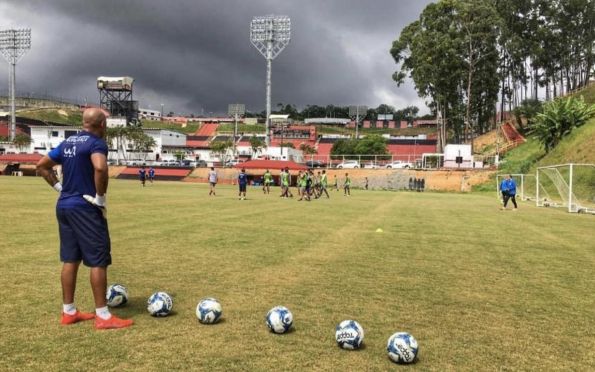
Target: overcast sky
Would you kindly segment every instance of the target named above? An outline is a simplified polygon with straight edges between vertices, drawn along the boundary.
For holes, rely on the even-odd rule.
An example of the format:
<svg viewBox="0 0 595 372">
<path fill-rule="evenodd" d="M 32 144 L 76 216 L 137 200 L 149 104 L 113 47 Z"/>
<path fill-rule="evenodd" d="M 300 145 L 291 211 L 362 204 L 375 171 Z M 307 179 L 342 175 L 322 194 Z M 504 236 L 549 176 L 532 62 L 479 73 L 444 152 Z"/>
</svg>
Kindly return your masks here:
<svg viewBox="0 0 595 372">
<path fill-rule="evenodd" d="M 417 97 L 411 82 L 399 88 L 390 78 L 396 67 L 389 52 L 392 41 L 397 38 L 402 28 L 416 19 L 429 0 L 102 0 L 1 0 L 0 5 L 0 29 L 29 26 L 32 30 L 32 48 L 17 65 L 18 92 L 45 93 L 98 103 L 99 97 L 95 82 L 98 76 L 131 76 L 135 78 L 135 97 L 142 107 L 159 110 L 162 102 L 166 112 L 205 114 L 226 112 L 228 103 L 245 103 L 249 111 L 262 111 L 265 107 L 265 59 L 251 44 L 249 38 L 250 22 L 254 16 L 273 14 L 290 16 L 292 25 L 291 43 L 272 63 L 272 105 L 292 103 L 302 109 L 307 104 L 332 105 L 364 104 L 374 108 L 383 102 L 399 108 L 416 104 L 425 112 L 424 101 Z M 8 85 L 8 64 L 3 62 L 0 66 L 0 91 L 6 92 Z"/>
</svg>

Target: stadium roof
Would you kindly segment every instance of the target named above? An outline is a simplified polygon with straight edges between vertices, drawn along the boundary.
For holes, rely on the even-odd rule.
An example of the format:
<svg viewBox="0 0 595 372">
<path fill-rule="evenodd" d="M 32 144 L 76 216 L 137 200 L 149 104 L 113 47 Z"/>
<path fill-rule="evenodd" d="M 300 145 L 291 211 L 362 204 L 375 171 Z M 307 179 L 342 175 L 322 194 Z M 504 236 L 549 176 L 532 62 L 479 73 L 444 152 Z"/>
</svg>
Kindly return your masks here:
<svg viewBox="0 0 595 372">
<path fill-rule="evenodd" d="M 308 124 L 335 124 L 346 125 L 350 123 L 351 121 L 350 119 L 340 118 L 307 118 L 309 119 L 305 119 L 305 123 Z"/>
</svg>

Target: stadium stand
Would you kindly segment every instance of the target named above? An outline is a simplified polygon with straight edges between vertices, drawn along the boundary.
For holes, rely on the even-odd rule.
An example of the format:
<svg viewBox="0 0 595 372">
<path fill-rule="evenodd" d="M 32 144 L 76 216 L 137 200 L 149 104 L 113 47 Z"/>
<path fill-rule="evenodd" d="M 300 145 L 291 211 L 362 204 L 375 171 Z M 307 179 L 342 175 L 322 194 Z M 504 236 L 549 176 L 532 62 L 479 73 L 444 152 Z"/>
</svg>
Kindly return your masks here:
<svg viewBox="0 0 595 372">
<path fill-rule="evenodd" d="M 187 147 L 196 148 L 209 148 L 210 140 L 209 142 L 210 137 L 208 136 L 190 135 L 186 137 L 186 145 Z"/>
<path fill-rule="evenodd" d="M 506 122 L 501 126 L 502 132 L 508 142 L 511 142 L 517 144 L 524 143 L 526 140 L 517 130 L 515 126 L 510 122 Z"/>
<path fill-rule="evenodd" d="M 217 133 L 218 124 L 209 123 L 205 123 L 196 131 L 195 135 L 198 136 L 206 136 L 208 137 L 213 136 Z"/>
</svg>

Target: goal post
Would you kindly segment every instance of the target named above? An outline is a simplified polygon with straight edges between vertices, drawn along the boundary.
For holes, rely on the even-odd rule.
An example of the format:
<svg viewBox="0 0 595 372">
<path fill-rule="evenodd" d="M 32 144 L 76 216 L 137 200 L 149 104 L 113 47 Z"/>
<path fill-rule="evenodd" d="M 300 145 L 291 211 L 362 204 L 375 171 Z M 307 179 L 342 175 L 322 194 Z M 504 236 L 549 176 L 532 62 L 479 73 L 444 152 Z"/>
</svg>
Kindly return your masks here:
<svg viewBox="0 0 595 372">
<path fill-rule="evenodd" d="M 588 213 L 595 214 L 595 164 L 575 164 L 571 163 L 540 167 L 536 170 L 536 185 L 535 189 L 536 197 L 536 205 L 539 207 L 558 207 L 567 209 L 570 213 Z"/>
<path fill-rule="evenodd" d="M 497 174 L 496 177 L 496 195 L 500 200 L 501 196 L 500 184 L 504 178 L 510 175 L 515 182 L 517 187 L 517 195 L 521 200 L 526 201 L 531 200 L 535 200 L 536 197 L 535 192 L 536 176 L 533 174 Z"/>
</svg>

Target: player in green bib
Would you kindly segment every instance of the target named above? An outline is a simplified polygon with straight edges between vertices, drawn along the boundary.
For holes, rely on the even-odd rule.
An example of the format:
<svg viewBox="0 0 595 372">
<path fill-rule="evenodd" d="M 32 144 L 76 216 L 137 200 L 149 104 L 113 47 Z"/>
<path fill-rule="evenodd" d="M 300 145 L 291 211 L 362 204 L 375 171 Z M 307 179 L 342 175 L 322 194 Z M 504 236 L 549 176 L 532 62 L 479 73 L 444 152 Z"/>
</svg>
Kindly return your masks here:
<svg viewBox="0 0 595 372">
<path fill-rule="evenodd" d="M 325 196 L 328 198 L 330 198 L 330 197 L 327 190 L 328 182 L 327 177 L 326 170 L 323 170 L 320 179 L 320 195 L 321 197 L 323 193 L 327 195 Z"/>
<path fill-rule="evenodd" d="M 263 193 L 268 194 L 270 194 L 270 186 L 273 182 L 273 178 L 271 172 L 267 169 L 263 176 Z"/>
<path fill-rule="evenodd" d="M 348 173 L 345 173 L 344 190 L 344 196 L 350 196 L 350 190 L 351 180 L 349 177 Z"/>
</svg>

